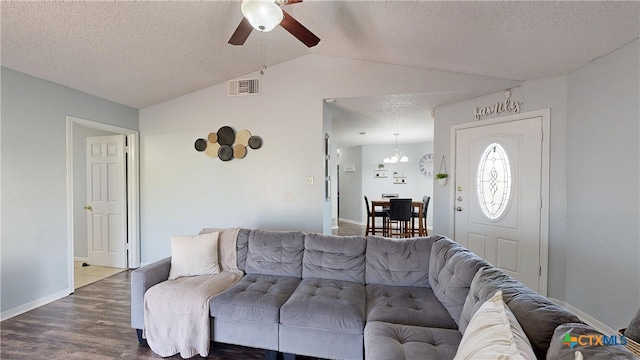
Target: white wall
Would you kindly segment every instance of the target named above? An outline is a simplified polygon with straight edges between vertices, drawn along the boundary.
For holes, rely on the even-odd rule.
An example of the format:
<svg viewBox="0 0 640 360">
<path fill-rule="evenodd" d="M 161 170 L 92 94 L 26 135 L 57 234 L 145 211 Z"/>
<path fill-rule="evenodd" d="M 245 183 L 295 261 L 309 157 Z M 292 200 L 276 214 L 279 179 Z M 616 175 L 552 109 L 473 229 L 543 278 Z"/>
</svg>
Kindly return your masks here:
<svg viewBox="0 0 640 360">
<path fill-rule="evenodd" d="M 69 260 L 67 234 L 74 229 L 67 228 L 66 151 L 66 116 L 72 116 L 136 130 L 138 126 L 138 110 L 107 101 L 90 95 L 1 67 L 1 116 L 2 122 L 1 145 L 1 205 L 2 211 L 0 283 L 2 318 L 68 294 Z"/>
<path fill-rule="evenodd" d="M 568 75 L 526 82 L 522 86 L 512 90 L 512 100 L 523 101 L 523 112 L 547 108 L 551 108 L 550 153 L 550 211 L 548 296 L 564 301 L 614 329 L 626 326 L 640 305 L 640 230 L 638 226 L 640 197 L 639 103 L 640 99 L 638 67 L 640 63 L 637 40 L 622 48 L 587 65 Z M 473 109 L 478 106 L 486 106 L 504 99 L 502 91 L 491 95 L 437 108 L 435 119 L 435 151 L 437 160 L 444 154 L 450 164 L 450 129 L 452 125 L 474 121 Z M 453 184 L 450 180 L 447 187 L 434 187 L 434 232 L 448 235 L 452 202 L 448 191 Z M 612 181 L 598 174 L 609 171 L 617 173 Z"/>
<path fill-rule="evenodd" d="M 306 231 L 325 231 L 332 222 L 325 209 L 323 177 L 323 144 L 325 127 L 323 115 L 323 99 L 344 97 L 465 90 L 471 88 L 492 91 L 516 84 L 512 81 L 434 71 L 316 55 L 308 55 L 268 68 L 262 78 L 261 96 L 227 97 L 227 84 L 223 83 L 179 98 L 140 110 L 141 146 L 141 243 L 142 263 L 151 262 L 170 254 L 169 239 L 172 234 L 192 234 L 207 226 L 236 226 L 271 229 L 296 229 Z M 250 150 L 245 159 L 222 162 L 195 151 L 193 145 L 195 140 L 225 125 L 248 130 L 263 137 L 264 145 L 260 150 Z M 316 180 L 313 186 L 303 184 L 305 176 L 313 176 Z"/>
<path fill-rule="evenodd" d="M 567 171 L 567 219 L 566 302 L 584 311 L 613 328 L 626 327 L 640 306 L 640 231 L 638 227 L 640 220 L 640 187 L 638 183 L 640 176 L 640 69 L 639 40 L 632 43 L 568 75 Z"/>
</svg>

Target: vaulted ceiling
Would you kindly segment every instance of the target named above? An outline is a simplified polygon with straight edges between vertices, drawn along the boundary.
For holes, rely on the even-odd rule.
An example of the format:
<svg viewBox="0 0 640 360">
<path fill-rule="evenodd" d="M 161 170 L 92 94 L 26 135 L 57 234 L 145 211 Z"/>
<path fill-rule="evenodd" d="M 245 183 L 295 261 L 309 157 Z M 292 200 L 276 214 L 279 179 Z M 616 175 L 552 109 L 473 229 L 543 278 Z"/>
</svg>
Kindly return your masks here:
<svg viewBox="0 0 640 360">
<path fill-rule="evenodd" d="M 208 87 L 258 70 L 265 64 L 274 65 L 309 53 L 517 80 L 530 80 L 569 73 L 637 38 L 640 33 L 640 2 L 541 2 L 535 1 L 511 2 L 371 1 L 308 1 L 284 6 L 285 10 L 322 39 L 316 47 L 308 48 L 279 26 L 268 34 L 253 31 L 243 47 L 226 43 L 242 18 L 239 1 L 107 2 L 1 2 L 1 64 L 5 67 L 136 108 L 142 108 Z M 348 102 L 343 102 L 344 110 L 349 111 Z M 354 103 L 353 107 L 360 108 L 364 105 Z"/>
</svg>

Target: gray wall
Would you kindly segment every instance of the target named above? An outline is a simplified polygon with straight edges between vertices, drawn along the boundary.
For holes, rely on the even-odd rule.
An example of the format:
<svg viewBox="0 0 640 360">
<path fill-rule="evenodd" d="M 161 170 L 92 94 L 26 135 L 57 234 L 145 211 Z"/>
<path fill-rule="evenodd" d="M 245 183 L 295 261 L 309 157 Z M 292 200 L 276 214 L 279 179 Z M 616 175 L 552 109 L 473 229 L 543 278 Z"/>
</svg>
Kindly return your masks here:
<svg viewBox="0 0 640 360">
<path fill-rule="evenodd" d="M 69 256 L 67 242 L 68 232 L 74 229 L 67 229 L 66 158 L 66 116 L 72 116 L 136 130 L 138 126 L 138 110 L 107 101 L 75 90 L 7 69 L 2 67 L 1 72 L 1 177 L 1 266 L 1 310 L 3 314 L 8 310 L 40 301 L 62 293 L 68 289 L 68 268 Z"/>
<path fill-rule="evenodd" d="M 637 40 L 622 48 L 589 64 L 568 75 L 526 82 L 520 87 L 512 89 L 512 100 L 523 101 L 523 112 L 551 108 L 550 153 L 550 211 L 548 296 L 564 301 L 614 329 L 626 326 L 640 305 L 640 243 L 639 214 L 640 194 L 639 103 L 640 99 L 638 66 L 640 62 L 638 51 L 639 44 Z M 455 124 L 473 122 L 473 109 L 478 106 L 486 106 L 504 99 L 503 92 L 437 108 L 435 120 L 435 158 L 445 155 L 450 165 L 450 127 Z M 452 181 L 445 187 L 434 186 L 434 232 L 449 235 L 451 204 L 449 192 Z M 614 171 L 613 179 L 601 174 Z"/>
<path fill-rule="evenodd" d="M 567 191 L 566 302 L 594 316 L 613 328 L 626 327 L 640 305 L 640 211 L 639 207 L 640 119 L 640 71 L 639 40 L 632 43 L 568 75 L 567 172 L 566 182 Z"/>
<path fill-rule="evenodd" d="M 115 135 L 115 133 L 83 126 L 78 124 L 74 124 L 73 133 L 73 143 L 74 155 L 73 153 L 74 179 L 73 183 L 74 189 L 74 257 L 78 260 L 84 260 L 88 257 L 87 224 L 87 213 L 84 207 L 87 202 L 86 190 L 87 186 L 86 165 L 86 138 L 90 136 L 98 136 Z"/>
</svg>

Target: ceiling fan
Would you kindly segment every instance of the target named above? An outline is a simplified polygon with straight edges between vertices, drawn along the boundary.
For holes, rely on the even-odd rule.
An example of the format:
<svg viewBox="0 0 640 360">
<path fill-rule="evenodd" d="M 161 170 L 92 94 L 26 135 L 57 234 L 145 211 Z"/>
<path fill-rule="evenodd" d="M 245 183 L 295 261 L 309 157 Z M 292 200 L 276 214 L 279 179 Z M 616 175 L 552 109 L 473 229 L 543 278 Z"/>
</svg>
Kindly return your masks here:
<svg viewBox="0 0 640 360">
<path fill-rule="evenodd" d="M 233 45 L 243 45 L 254 28 L 259 31 L 266 32 L 271 30 L 279 24 L 286 30 L 308 47 L 312 47 L 318 44 L 320 40 L 319 38 L 285 11 L 281 9 L 281 5 L 287 5 L 302 2 L 302 0 L 242 0 L 241 10 L 244 17 L 228 42 Z"/>
</svg>

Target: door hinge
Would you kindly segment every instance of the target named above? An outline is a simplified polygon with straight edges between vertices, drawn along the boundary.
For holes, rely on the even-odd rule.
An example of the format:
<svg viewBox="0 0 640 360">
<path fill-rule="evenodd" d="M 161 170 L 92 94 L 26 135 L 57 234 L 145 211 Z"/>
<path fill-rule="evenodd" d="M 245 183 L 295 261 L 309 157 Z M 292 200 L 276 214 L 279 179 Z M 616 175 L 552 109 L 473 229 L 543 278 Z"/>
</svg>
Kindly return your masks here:
<svg viewBox="0 0 640 360">
<path fill-rule="evenodd" d="M 542 274 L 542 268 L 543 267 L 539 266 L 539 276 L 543 275 Z"/>
<path fill-rule="evenodd" d="M 124 149 L 124 153 L 129 153 L 129 146 L 126 146 L 125 144 Z"/>
</svg>

